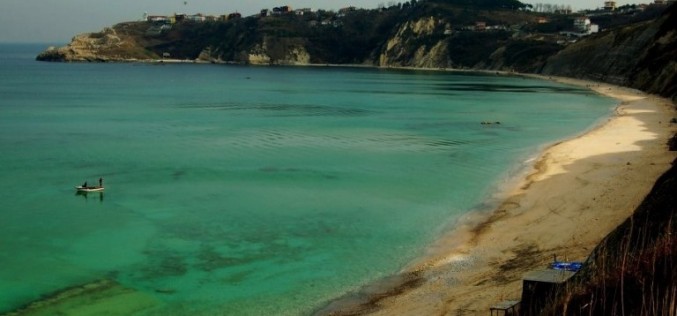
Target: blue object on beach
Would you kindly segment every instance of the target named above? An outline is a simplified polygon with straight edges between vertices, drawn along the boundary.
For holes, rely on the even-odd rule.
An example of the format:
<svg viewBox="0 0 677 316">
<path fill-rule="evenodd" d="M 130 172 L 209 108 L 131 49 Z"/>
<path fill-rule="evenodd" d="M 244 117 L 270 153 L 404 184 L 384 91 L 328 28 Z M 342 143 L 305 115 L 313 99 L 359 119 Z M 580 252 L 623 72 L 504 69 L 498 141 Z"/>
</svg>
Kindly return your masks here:
<svg viewBox="0 0 677 316">
<path fill-rule="evenodd" d="M 582 262 L 556 262 L 558 261 L 551 263 L 551 269 L 562 270 L 570 271 L 574 271 L 574 272 L 578 271 L 582 268 L 583 264 Z"/>
</svg>

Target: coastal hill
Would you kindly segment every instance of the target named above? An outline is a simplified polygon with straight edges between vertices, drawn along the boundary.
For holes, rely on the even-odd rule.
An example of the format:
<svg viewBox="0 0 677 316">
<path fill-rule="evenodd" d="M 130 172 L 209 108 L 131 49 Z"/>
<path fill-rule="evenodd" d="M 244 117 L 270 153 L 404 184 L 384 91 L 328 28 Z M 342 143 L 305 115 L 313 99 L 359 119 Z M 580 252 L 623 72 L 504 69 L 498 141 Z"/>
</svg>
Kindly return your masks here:
<svg viewBox="0 0 677 316">
<path fill-rule="evenodd" d="M 457 0 L 413 0 L 393 6 L 369 10 L 350 7 L 335 11 L 301 9 L 293 10 L 286 6 L 263 11 L 259 14 L 247 17 L 234 13 L 218 17 L 201 15 L 148 16 L 144 21 L 121 23 L 98 32 L 78 35 L 65 47 L 48 49 L 36 58 L 43 61 L 76 61 L 97 62 L 120 61 L 179 61 L 272 65 L 351 64 L 385 67 L 410 67 L 508 71 L 557 75 L 602 81 L 631 87 L 672 98 L 677 96 L 675 74 L 677 48 L 674 21 L 674 5 L 627 6 L 611 11 L 572 13 L 569 9 L 555 6 L 548 12 L 534 12 L 534 7 L 515 0 L 487 0 L 479 1 Z"/>
</svg>

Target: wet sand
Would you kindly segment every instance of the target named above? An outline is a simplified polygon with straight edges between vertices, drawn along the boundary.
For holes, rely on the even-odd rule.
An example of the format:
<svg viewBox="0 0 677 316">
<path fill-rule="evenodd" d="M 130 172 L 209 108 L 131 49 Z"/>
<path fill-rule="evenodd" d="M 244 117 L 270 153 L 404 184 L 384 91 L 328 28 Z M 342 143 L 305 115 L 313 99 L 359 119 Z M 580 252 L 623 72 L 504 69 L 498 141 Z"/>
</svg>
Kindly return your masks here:
<svg viewBox="0 0 677 316">
<path fill-rule="evenodd" d="M 502 301 L 521 298 L 521 277 L 528 271 L 546 267 L 554 259 L 584 261 L 600 240 L 630 215 L 648 193 L 659 176 L 669 168 L 677 153 L 668 151 L 667 141 L 677 130 L 677 125 L 669 122 L 677 115 L 671 102 L 630 89 L 609 85 L 572 79 L 535 76 L 527 76 L 585 87 L 619 100 L 615 115 L 592 130 L 576 138 L 555 144 L 546 149 L 536 161 L 531 172 L 506 191 L 498 208 L 489 212 L 475 212 L 462 219 L 455 228 L 432 245 L 425 256 L 408 267 L 400 274 L 381 283 L 367 286 L 362 291 L 339 299 L 317 313 L 320 314 L 343 315 L 365 314 L 376 315 L 486 315 L 490 306 Z"/>
</svg>

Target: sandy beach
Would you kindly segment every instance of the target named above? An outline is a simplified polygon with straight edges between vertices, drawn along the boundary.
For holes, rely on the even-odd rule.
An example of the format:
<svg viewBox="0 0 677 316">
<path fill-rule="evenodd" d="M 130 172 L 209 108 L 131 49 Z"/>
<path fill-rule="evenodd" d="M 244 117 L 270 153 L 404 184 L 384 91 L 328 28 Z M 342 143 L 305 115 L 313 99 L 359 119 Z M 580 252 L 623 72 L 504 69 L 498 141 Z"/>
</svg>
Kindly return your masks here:
<svg viewBox="0 0 677 316">
<path fill-rule="evenodd" d="M 497 209 L 489 212 L 471 214 L 462 219 L 455 228 L 432 245 L 425 256 L 404 269 L 400 276 L 383 284 L 366 287 L 360 294 L 338 300 L 318 314 L 421 315 L 486 315 L 490 306 L 505 300 L 520 300 L 522 276 L 529 271 L 545 267 L 554 259 L 584 261 L 600 240 L 630 215 L 648 193 L 659 176 L 669 168 L 677 153 L 668 151 L 667 141 L 677 130 L 677 125 L 669 122 L 676 114 L 670 101 L 627 88 L 573 79 L 532 76 L 543 79 L 590 88 L 602 94 L 620 100 L 615 115 L 583 135 L 549 146 L 535 162 L 531 172 L 505 192 Z"/>
</svg>

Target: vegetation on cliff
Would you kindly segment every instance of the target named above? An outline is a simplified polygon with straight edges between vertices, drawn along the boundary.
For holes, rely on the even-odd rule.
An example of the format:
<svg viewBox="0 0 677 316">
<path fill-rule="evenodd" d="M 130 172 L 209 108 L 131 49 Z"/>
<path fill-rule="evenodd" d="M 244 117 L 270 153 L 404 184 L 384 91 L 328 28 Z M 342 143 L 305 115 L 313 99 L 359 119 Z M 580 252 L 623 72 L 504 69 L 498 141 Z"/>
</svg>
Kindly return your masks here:
<svg viewBox="0 0 677 316">
<path fill-rule="evenodd" d="M 562 14 L 530 12 L 530 5 L 514 0 L 413 0 L 388 7 L 369 10 L 352 8 L 338 12 L 320 10 L 303 14 L 290 13 L 244 17 L 235 16 L 214 21 L 194 22 L 188 20 L 172 23 L 166 21 L 121 23 L 97 33 L 77 35 L 67 47 L 49 49 L 38 56 L 39 61 L 121 61 L 175 59 L 181 60 L 252 64 L 361 64 L 385 67 L 413 67 L 498 70 L 549 74 L 596 80 L 629 86 L 674 98 L 677 94 L 675 80 L 676 33 L 674 25 L 667 22 L 675 19 L 675 6 L 658 18 L 665 7 L 651 6 L 644 10 L 634 9 L 621 14 L 601 14 L 591 17 L 592 21 L 610 29 L 580 40 L 560 33 L 572 29 L 574 16 Z"/>
<path fill-rule="evenodd" d="M 541 72 L 548 75 L 557 75 L 606 82 L 636 88 L 650 93 L 662 95 L 673 99 L 677 98 L 677 27 L 674 22 L 677 18 L 677 6 L 673 5 L 658 18 L 648 21 L 631 24 L 616 28 L 611 31 L 603 32 L 593 35 L 586 39 L 570 45 L 550 57 Z"/>
<path fill-rule="evenodd" d="M 477 21 L 482 21 L 488 25 L 512 25 L 536 18 L 528 13 L 518 10 L 526 6 L 515 0 L 488 0 L 478 1 L 456 0 L 413 0 L 390 7 L 370 10 L 356 9 L 345 12 L 319 11 L 304 15 L 288 14 L 249 17 L 199 23 L 187 21 L 161 27 L 166 22 L 128 22 L 119 24 L 103 32 L 112 33 L 124 42 L 135 44 L 143 53 L 129 51 L 128 53 L 113 52 L 115 43 L 93 40 L 100 33 L 92 33 L 90 37 L 81 36 L 74 38 L 69 51 L 54 49 L 39 56 L 40 60 L 61 61 L 99 61 L 103 60 L 157 58 L 164 56 L 177 59 L 198 59 L 204 51 L 209 51 L 209 59 L 227 62 L 252 63 L 248 55 L 266 54 L 270 58 L 269 63 L 288 63 L 294 60 L 285 60 L 286 50 L 298 48 L 308 52 L 312 63 L 359 63 L 376 64 L 383 47 L 391 36 L 397 33 L 398 28 L 408 22 L 430 17 L 435 19 L 436 26 L 434 32 L 416 40 L 418 44 L 426 44 L 444 39 L 450 35 L 446 30 L 461 30 L 474 27 Z M 77 49 L 86 51 L 101 58 L 77 58 Z M 458 64 L 462 67 L 471 67 L 471 64 Z"/>
<path fill-rule="evenodd" d="M 581 271 L 577 274 L 564 291 L 554 298 L 552 304 L 541 314 L 552 315 L 674 315 L 677 309 L 677 213 L 677 160 L 672 168 L 659 179 L 650 193 L 632 216 L 605 238 L 593 252 Z"/>
</svg>

